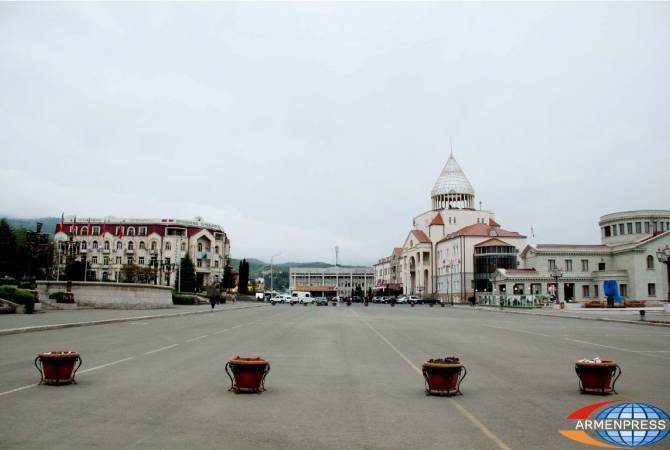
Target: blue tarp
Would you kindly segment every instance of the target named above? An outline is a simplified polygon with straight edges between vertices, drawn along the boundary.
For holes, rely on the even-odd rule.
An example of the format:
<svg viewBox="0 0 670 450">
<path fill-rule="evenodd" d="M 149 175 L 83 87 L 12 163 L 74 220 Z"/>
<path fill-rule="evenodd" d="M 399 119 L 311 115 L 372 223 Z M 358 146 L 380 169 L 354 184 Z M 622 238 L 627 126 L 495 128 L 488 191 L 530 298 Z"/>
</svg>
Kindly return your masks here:
<svg viewBox="0 0 670 450">
<path fill-rule="evenodd" d="M 619 295 L 619 291 L 618 282 L 615 280 L 605 280 L 603 284 L 603 290 L 606 297 L 613 297 L 615 302 L 620 302 L 625 301 L 623 297 Z"/>
</svg>

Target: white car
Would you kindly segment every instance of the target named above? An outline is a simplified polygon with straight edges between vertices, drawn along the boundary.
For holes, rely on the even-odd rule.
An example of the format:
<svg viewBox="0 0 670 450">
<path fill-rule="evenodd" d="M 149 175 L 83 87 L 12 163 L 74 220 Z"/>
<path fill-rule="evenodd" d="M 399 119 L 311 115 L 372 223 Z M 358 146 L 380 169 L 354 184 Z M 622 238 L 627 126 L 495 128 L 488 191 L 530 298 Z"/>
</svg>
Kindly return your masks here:
<svg viewBox="0 0 670 450">
<path fill-rule="evenodd" d="M 289 302 L 292 305 L 298 303 L 307 305 L 313 302 L 313 298 L 309 292 L 294 291 L 291 295 Z"/>
<path fill-rule="evenodd" d="M 397 298 L 396 303 L 400 304 L 403 303 L 408 303 L 408 297 L 404 296 L 402 296 Z"/>
<path fill-rule="evenodd" d="M 405 299 L 408 300 L 404 303 L 408 302 L 411 303 L 419 303 L 420 301 L 420 297 L 415 295 L 411 295 L 407 298 Z"/>
</svg>

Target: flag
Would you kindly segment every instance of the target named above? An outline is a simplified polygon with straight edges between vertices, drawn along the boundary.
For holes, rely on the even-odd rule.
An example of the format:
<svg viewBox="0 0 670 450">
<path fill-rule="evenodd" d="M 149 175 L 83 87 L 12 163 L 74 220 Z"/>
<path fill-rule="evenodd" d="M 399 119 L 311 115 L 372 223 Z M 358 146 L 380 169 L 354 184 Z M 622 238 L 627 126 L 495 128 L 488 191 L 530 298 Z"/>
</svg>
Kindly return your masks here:
<svg viewBox="0 0 670 450">
<path fill-rule="evenodd" d="M 64 212 L 62 212 L 60 226 L 60 231 L 63 232 L 64 232 Z"/>
<path fill-rule="evenodd" d="M 533 238 L 535 237 L 534 232 L 534 230 L 532 226 L 531 227 L 531 234 Z"/>
<path fill-rule="evenodd" d="M 88 220 L 88 224 L 87 228 L 88 232 L 87 233 L 88 235 L 92 235 L 91 219 L 89 216 Z"/>
</svg>

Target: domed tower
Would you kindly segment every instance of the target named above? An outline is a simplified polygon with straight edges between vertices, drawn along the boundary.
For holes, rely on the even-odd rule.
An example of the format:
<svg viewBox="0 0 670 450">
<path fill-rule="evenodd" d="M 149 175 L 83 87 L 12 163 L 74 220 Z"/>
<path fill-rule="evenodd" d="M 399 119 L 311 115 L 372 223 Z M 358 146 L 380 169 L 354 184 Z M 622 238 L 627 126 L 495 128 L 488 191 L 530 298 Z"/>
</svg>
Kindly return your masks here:
<svg viewBox="0 0 670 450">
<path fill-rule="evenodd" d="M 433 210 L 444 209 L 474 209 L 475 201 L 475 191 L 451 152 L 449 158 L 435 184 L 431 192 L 432 206 Z"/>
</svg>

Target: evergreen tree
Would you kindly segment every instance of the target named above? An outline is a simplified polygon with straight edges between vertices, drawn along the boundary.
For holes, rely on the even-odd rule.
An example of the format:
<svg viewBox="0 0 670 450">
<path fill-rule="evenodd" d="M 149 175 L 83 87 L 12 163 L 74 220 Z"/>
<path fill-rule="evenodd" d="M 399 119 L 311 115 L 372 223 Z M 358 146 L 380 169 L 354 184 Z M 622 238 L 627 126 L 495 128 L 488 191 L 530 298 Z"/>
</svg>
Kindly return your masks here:
<svg viewBox="0 0 670 450">
<path fill-rule="evenodd" d="M 84 262 L 78 260 L 74 260 L 67 264 L 65 268 L 65 278 L 70 281 L 84 281 Z"/>
<path fill-rule="evenodd" d="M 238 288 L 238 292 L 245 295 L 248 291 L 249 271 L 249 263 L 244 258 L 239 265 L 239 275 Z"/>
<path fill-rule="evenodd" d="M 17 260 L 18 252 L 18 247 L 16 237 L 11 228 L 4 218 L 0 222 L 0 275 L 16 276 L 19 271 L 19 265 Z"/>
<path fill-rule="evenodd" d="M 226 264 L 225 268 L 224 266 L 224 271 L 222 283 L 222 288 L 225 289 L 230 289 L 233 287 L 232 268 L 230 264 Z"/>
<path fill-rule="evenodd" d="M 183 292 L 196 292 L 197 287 L 197 283 L 195 271 L 193 263 L 188 256 L 181 259 L 180 268 L 177 277 L 176 282 L 177 280 L 176 286 Z"/>
<path fill-rule="evenodd" d="M 363 291 L 360 285 L 357 285 L 355 291 L 355 296 L 358 297 L 362 297 L 363 295 Z"/>
</svg>

